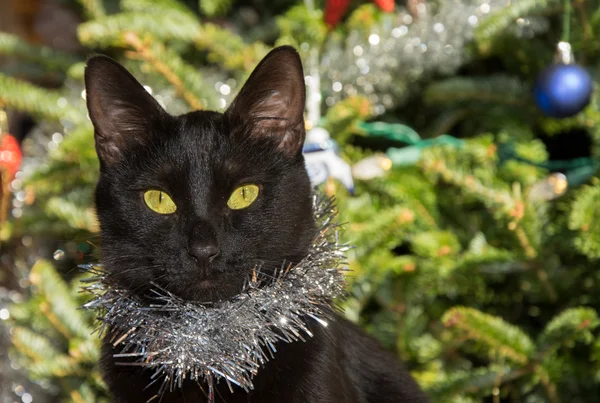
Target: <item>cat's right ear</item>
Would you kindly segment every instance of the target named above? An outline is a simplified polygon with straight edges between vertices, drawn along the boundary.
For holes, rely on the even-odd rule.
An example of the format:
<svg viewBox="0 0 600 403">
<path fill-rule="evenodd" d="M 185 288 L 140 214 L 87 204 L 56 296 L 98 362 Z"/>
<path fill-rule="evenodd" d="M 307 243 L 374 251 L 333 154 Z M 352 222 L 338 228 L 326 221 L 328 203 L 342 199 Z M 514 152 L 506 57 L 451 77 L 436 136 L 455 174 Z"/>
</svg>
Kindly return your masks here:
<svg viewBox="0 0 600 403">
<path fill-rule="evenodd" d="M 95 138 L 96 150 L 101 163 L 111 165 L 120 160 L 124 151 L 133 146 L 147 144 L 150 140 L 152 123 L 161 116 L 166 113 L 156 101 L 132 75 L 122 66 L 111 58 L 104 56 L 94 56 L 88 60 L 85 75 L 86 98 L 89 115 L 95 130 Z"/>
</svg>

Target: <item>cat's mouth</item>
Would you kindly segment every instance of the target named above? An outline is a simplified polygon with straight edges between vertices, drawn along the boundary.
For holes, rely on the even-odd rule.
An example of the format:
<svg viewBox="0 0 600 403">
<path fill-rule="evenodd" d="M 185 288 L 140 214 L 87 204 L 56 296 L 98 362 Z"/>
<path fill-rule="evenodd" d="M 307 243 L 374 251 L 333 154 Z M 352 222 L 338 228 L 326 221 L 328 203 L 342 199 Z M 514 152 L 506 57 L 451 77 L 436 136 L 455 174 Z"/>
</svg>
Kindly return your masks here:
<svg viewBox="0 0 600 403">
<path fill-rule="evenodd" d="M 243 259 L 224 259 L 210 267 L 206 267 L 201 270 L 196 266 L 174 267 L 169 270 L 165 270 L 155 275 L 156 280 L 148 282 L 143 286 L 138 282 L 143 279 L 136 279 L 131 282 L 123 277 L 122 284 L 136 293 L 142 298 L 151 300 L 156 296 L 156 292 L 162 290 L 172 294 L 188 302 L 205 303 L 214 303 L 232 299 L 244 292 L 245 288 L 250 284 L 260 288 L 268 285 L 284 271 L 288 270 L 294 265 L 285 259 L 280 263 L 268 260 L 247 258 Z"/>
<path fill-rule="evenodd" d="M 158 284 L 170 292 L 186 301 L 201 303 L 211 303 L 223 301 L 231 299 L 242 292 L 249 272 L 251 272 L 247 262 L 245 265 L 241 262 L 237 261 L 232 266 L 231 262 L 221 261 L 219 266 L 206 267 L 201 270 L 197 268 L 185 270 L 174 271 L 172 277 L 164 278 L 164 284 Z"/>
</svg>

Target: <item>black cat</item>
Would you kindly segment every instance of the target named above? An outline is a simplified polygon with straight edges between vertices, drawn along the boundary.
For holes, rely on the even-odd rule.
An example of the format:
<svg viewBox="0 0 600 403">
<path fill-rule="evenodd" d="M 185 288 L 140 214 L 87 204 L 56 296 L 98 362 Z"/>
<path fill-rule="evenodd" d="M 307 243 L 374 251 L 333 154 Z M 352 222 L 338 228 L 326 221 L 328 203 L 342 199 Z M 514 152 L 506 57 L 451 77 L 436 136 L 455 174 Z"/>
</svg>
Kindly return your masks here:
<svg viewBox="0 0 600 403">
<path fill-rule="evenodd" d="M 167 114 L 130 73 L 110 58 L 98 56 L 89 59 L 85 74 L 88 110 L 95 129 L 96 150 L 100 161 L 100 175 L 96 190 L 96 204 L 101 228 L 103 265 L 126 287 L 143 297 L 152 281 L 186 300 L 213 301 L 232 297 L 239 292 L 252 267 L 259 263 L 272 268 L 280 267 L 282 261 L 297 262 L 304 257 L 317 229 L 312 215 L 311 188 L 303 160 L 305 86 L 301 62 L 295 49 L 281 46 L 268 54 L 256 68 L 226 113 L 199 111 L 176 117 Z M 354 402 L 427 402 L 426 398 L 409 374 L 394 358 L 360 330 L 339 316 L 326 328 L 309 322 L 315 336 L 306 342 L 279 345 L 275 359 L 264 366 L 254 380 L 255 390 L 249 393 L 237 388 L 233 394 L 221 382 L 216 388 L 216 402 L 295 402 L 299 403 Z M 156 394 L 158 386 L 147 388 L 153 371 L 115 365 L 112 355 L 117 352 L 107 342 L 103 350 L 102 363 L 104 378 L 116 402 L 145 402 Z M 163 395 L 162 402 L 204 402 L 208 399 L 197 384 L 190 382 L 176 391 Z"/>
</svg>

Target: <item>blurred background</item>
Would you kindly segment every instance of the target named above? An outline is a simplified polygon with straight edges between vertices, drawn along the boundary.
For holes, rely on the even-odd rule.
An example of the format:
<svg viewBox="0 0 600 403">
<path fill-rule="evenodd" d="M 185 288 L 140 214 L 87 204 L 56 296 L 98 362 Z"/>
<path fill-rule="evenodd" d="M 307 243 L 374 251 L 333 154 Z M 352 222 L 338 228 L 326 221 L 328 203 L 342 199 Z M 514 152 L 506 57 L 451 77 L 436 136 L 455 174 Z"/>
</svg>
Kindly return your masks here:
<svg viewBox="0 0 600 403">
<path fill-rule="evenodd" d="M 102 52 L 122 62 L 172 115 L 199 109 L 225 109 L 256 64 L 275 45 L 292 44 L 303 58 L 308 93 L 305 155 L 312 182 L 337 198 L 342 221 L 347 222 L 344 239 L 357 246 L 350 252 L 349 298 L 343 303 L 346 316 L 366 329 L 405 362 L 434 402 L 475 403 L 599 402 L 600 398 L 600 344 L 597 313 L 600 301 L 600 185 L 598 167 L 600 152 L 600 111 L 598 103 L 600 4 L 593 0 L 0 0 L 0 401 L 5 402 L 109 402 L 96 365 L 99 343 L 91 316 L 78 308 L 87 297 L 79 292 L 80 264 L 96 261 L 100 241 L 91 198 L 98 167 L 84 100 L 83 74 L 86 56 Z"/>
</svg>

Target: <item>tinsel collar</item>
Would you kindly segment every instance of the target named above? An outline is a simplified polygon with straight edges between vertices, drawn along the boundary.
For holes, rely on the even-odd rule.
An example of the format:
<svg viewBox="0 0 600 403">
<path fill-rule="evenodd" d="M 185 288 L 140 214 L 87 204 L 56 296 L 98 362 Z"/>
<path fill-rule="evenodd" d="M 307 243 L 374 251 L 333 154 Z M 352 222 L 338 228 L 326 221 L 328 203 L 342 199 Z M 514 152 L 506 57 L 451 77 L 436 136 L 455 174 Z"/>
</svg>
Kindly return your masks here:
<svg viewBox="0 0 600 403">
<path fill-rule="evenodd" d="M 99 333 L 121 351 L 113 356 L 119 364 L 140 366 L 154 370 L 152 380 L 162 382 L 159 394 L 181 386 L 184 380 L 189 379 L 208 384 L 210 401 L 214 381 L 225 380 L 232 391 L 232 383 L 248 391 L 253 389 L 252 379 L 264 363 L 275 357 L 277 342 L 297 342 L 313 336 L 305 321 L 310 318 L 327 327 L 329 307 L 332 301 L 343 294 L 345 252 L 350 248 L 338 242 L 338 224 L 335 220 L 335 207 L 332 199 L 316 194 L 313 200 L 313 211 L 319 230 L 305 258 L 293 268 L 285 264 L 272 276 L 261 275 L 260 266 L 254 270 L 241 293 L 229 300 L 207 304 L 188 302 L 153 284 L 154 304 L 143 303 L 126 289 L 116 284 L 112 277 L 98 265 L 85 266 L 94 276 L 85 281 L 84 289 L 94 295 L 94 299 L 83 306 L 96 312 L 99 321 Z"/>
</svg>

